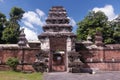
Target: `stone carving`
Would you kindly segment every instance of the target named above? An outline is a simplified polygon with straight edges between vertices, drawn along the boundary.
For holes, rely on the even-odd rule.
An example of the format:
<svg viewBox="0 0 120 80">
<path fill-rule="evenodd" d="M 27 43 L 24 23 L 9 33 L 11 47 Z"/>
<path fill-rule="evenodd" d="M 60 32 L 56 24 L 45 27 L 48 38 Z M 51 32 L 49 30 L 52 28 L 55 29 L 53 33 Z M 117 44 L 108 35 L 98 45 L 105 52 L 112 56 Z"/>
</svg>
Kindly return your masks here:
<svg viewBox="0 0 120 80">
<path fill-rule="evenodd" d="M 41 53 L 37 53 L 35 57 L 36 57 L 36 59 L 34 63 L 33 64 L 33 68 L 38 72 L 47 72 L 48 68 L 47 70 L 48 66 L 48 53 L 43 51 L 39 52 Z"/>
<path fill-rule="evenodd" d="M 25 37 L 24 29 L 25 28 L 21 29 L 19 37 L 19 40 L 18 45 L 21 47 L 26 47 L 27 45 L 27 39 Z"/>
<path fill-rule="evenodd" d="M 70 68 L 69 72 L 80 72 L 81 67 L 82 69 L 83 64 L 80 59 L 80 56 L 82 56 L 78 53 L 74 51 L 72 51 L 68 53 L 68 58 L 69 62 L 68 63 L 68 67 Z"/>
</svg>

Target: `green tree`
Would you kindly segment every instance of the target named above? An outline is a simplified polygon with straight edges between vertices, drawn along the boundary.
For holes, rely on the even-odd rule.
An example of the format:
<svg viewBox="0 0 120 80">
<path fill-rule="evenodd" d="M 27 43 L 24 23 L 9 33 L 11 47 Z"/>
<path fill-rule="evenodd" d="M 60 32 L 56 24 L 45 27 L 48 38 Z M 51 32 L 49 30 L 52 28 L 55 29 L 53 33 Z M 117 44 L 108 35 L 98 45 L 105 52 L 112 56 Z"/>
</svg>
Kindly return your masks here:
<svg viewBox="0 0 120 80">
<path fill-rule="evenodd" d="M 2 13 L 0 11 L 0 44 L 3 43 L 2 37 L 2 33 L 4 29 L 4 27 L 6 20 L 6 16 Z"/>
<path fill-rule="evenodd" d="M 110 25 L 109 26 L 108 17 L 102 12 L 100 11 L 96 12 L 92 11 L 90 12 L 89 12 L 87 16 L 81 21 L 78 23 L 77 34 L 78 40 L 86 40 L 87 36 L 90 35 L 91 35 L 92 39 L 94 39 L 94 35 L 95 35 L 97 29 L 101 30 L 102 34 L 103 34 L 104 42 L 107 43 L 113 43 L 114 40 L 112 38 L 112 29 Z"/>
<path fill-rule="evenodd" d="M 6 27 L 3 32 L 2 41 L 3 39 L 6 43 L 10 43 L 11 44 L 12 43 L 13 44 L 18 42 L 19 32 L 20 34 L 19 30 L 20 26 L 18 22 L 20 21 L 24 13 L 24 12 L 21 8 L 13 7 L 10 12 L 10 19 L 7 23 Z"/>
<path fill-rule="evenodd" d="M 119 43 L 120 45 L 120 19 L 119 21 L 120 16 L 115 20 L 111 21 L 111 26 L 113 29 L 113 36 L 115 43 Z"/>
<path fill-rule="evenodd" d="M 25 11 L 21 8 L 15 7 L 13 7 L 10 12 L 9 14 L 10 16 L 10 20 L 12 21 L 16 21 L 14 22 L 19 21 L 20 21 L 23 16 L 23 15 Z"/>
<path fill-rule="evenodd" d="M 14 44 L 18 42 L 19 30 L 19 25 L 15 23 L 11 22 L 9 22 L 9 25 L 7 25 L 3 32 L 2 41 L 3 39 L 6 43 L 10 44 Z"/>
</svg>

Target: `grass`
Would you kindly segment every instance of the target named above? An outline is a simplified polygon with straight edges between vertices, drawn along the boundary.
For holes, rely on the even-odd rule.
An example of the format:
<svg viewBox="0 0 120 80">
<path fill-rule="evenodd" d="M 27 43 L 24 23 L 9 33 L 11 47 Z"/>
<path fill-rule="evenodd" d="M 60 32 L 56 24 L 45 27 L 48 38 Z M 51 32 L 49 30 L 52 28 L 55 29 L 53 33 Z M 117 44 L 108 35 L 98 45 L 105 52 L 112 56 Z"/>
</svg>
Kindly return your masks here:
<svg viewBox="0 0 120 80">
<path fill-rule="evenodd" d="M 21 72 L 7 71 L 0 71 L 0 80 L 43 80 L 43 76 L 42 78 L 43 74 L 41 73 L 26 73 L 26 74 Z"/>
</svg>

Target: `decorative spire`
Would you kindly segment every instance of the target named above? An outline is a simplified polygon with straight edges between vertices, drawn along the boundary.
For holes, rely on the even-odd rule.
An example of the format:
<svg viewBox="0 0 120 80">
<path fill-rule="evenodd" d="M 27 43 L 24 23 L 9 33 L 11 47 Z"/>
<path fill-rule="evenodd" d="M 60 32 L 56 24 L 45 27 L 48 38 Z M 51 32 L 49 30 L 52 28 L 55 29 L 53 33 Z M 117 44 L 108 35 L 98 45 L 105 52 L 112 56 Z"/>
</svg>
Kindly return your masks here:
<svg viewBox="0 0 120 80">
<path fill-rule="evenodd" d="M 47 24 L 68 24 L 69 23 L 69 19 L 67 18 L 67 14 L 65 8 L 64 8 L 61 6 L 54 6 L 50 9 L 47 20 L 46 21 Z"/>
<path fill-rule="evenodd" d="M 92 39 L 90 35 L 87 36 L 87 41 L 91 41 Z"/>
<path fill-rule="evenodd" d="M 92 40 L 91 42 L 92 39 L 90 35 L 87 36 L 87 41 L 83 41 L 82 43 L 86 46 L 89 46 L 93 44 Z"/>
<path fill-rule="evenodd" d="M 60 6 L 52 6 L 54 7 L 50 8 L 48 15 L 48 18 L 46 19 L 46 23 L 43 27 L 43 31 L 44 31 L 42 34 L 38 35 L 38 38 L 41 39 L 48 37 L 62 36 L 66 37 L 71 36 L 71 37 L 75 37 L 77 36 L 73 33 L 72 32 L 72 27 L 69 23 L 69 18 L 67 17 L 67 13 L 64 7 Z"/>
<path fill-rule="evenodd" d="M 61 6 L 54 6 L 49 10 L 48 19 L 47 17 L 46 22 L 47 24 L 43 26 L 43 30 L 46 32 L 71 32 L 72 31 L 72 27 L 73 26 L 69 25 L 69 20 L 67 16 L 67 14 L 65 8 L 64 8 Z"/>
<path fill-rule="evenodd" d="M 102 34 L 100 31 L 97 31 L 95 37 L 95 43 L 97 46 L 101 46 L 102 47 L 103 46 L 103 42 L 101 41 L 103 41 Z"/>
<path fill-rule="evenodd" d="M 21 29 L 19 37 L 19 40 L 18 45 L 21 47 L 26 47 L 27 45 L 27 39 L 25 37 L 24 29 Z"/>
</svg>

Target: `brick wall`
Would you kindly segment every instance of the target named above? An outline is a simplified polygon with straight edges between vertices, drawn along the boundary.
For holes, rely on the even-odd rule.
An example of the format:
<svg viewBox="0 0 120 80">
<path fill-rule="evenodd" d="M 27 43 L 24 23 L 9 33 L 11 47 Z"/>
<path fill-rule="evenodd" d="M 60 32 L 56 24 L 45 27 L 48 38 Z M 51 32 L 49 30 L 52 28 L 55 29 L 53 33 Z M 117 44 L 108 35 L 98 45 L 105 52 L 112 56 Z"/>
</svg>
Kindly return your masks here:
<svg viewBox="0 0 120 80">
<path fill-rule="evenodd" d="M 92 62 L 94 63 L 87 63 L 86 67 L 88 68 L 94 68 L 98 70 L 109 71 L 120 71 L 120 63 L 96 63 Z M 88 66 L 89 66 L 90 67 L 88 67 Z"/>
<path fill-rule="evenodd" d="M 36 59 L 35 54 L 40 52 L 40 49 L 38 48 L 39 49 L 31 48 L 22 49 L 18 48 L 3 48 L 5 49 L 0 49 L 0 70 L 9 70 L 10 69 L 6 64 L 5 66 L 5 62 L 6 62 L 8 58 L 13 57 L 15 57 L 19 59 L 19 62 L 20 64 L 23 58 L 24 66 L 24 70 L 33 70 L 31 71 L 35 70 L 32 68 L 32 64 L 35 60 Z M 18 69 L 21 69 L 21 63 L 18 67 Z"/>
<path fill-rule="evenodd" d="M 100 70 L 120 70 L 120 49 L 100 49 L 102 50 L 97 49 L 95 50 L 82 50 L 78 52 L 83 56 L 80 57 L 84 58 L 84 59 L 86 63 L 84 67 L 89 68 L 96 68 Z M 23 52 L 24 54 L 24 70 L 30 70 L 34 71 L 34 70 L 31 64 L 35 61 L 36 57 L 35 58 L 35 54 L 40 52 L 40 51 L 39 47 L 38 49 L 32 48 L 21 49 L 19 48 L 0 48 L 0 70 L 9 70 L 10 68 L 6 65 L 5 64 L 6 60 L 10 57 L 17 57 L 19 60 L 20 63 L 23 58 L 22 55 L 23 57 Z M 20 65 L 19 64 L 18 69 L 21 69 L 22 66 Z"/>
<path fill-rule="evenodd" d="M 115 71 L 120 70 L 120 49 L 104 49 L 100 50 L 94 50 L 84 51 L 80 51 L 80 54 L 81 52 L 84 58 L 86 63 L 85 66 L 87 68 L 95 68 L 99 70 L 106 70 L 110 71 L 108 70 Z"/>
<path fill-rule="evenodd" d="M 51 37 L 50 40 L 50 50 L 53 51 L 59 50 L 64 51 L 66 51 L 66 38 L 62 37 Z"/>
</svg>

